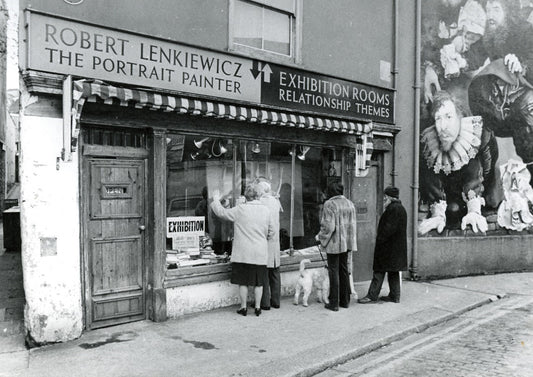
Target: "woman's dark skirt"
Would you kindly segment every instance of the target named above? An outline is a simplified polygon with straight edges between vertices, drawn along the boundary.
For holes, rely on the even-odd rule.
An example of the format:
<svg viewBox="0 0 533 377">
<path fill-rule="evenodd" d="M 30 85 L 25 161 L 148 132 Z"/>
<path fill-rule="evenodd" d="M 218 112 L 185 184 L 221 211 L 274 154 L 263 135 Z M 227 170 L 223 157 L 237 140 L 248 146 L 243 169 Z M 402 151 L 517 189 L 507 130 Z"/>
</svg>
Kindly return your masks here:
<svg viewBox="0 0 533 377">
<path fill-rule="evenodd" d="M 234 284 L 250 286 L 263 286 L 268 285 L 268 271 L 266 265 L 259 265 L 242 263 L 232 262 L 231 264 L 232 268 L 231 277 L 231 283 Z"/>
</svg>

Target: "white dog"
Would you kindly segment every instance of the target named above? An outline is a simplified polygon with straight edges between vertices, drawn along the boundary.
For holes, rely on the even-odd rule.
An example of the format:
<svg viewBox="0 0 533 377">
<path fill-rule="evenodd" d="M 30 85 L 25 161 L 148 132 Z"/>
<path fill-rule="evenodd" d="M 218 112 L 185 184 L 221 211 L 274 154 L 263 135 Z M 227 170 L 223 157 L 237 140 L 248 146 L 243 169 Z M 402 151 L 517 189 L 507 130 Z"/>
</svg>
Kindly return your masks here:
<svg viewBox="0 0 533 377">
<path fill-rule="evenodd" d="M 319 302 L 329 303 L 328 299 L 330 282 L 329 281 L 329 276 L 326 267 L 315 271 L 310 271 L 305 269 L 306 264 L 312 262 L 308 259 L 304 259 L 300 262 L 299 277 L 295 288 L 294 305 L 298 305 L 301 292 L 303 291 L 302 303 L 306 308 L 308 305 L 308 299 L 314 287 L 315 287 L 317 294 L 317 298 Z"/>
<path fill-rule="evenodd" d="M 330 283 L 328 270 L 326 266 L 324 267 L 313 271 L 313 285 L 316 291 L 317 298 L 318 302 L 322 303 L 329 304 L 329 297 L 328 299 L 330 288 Z"/>
</svg>

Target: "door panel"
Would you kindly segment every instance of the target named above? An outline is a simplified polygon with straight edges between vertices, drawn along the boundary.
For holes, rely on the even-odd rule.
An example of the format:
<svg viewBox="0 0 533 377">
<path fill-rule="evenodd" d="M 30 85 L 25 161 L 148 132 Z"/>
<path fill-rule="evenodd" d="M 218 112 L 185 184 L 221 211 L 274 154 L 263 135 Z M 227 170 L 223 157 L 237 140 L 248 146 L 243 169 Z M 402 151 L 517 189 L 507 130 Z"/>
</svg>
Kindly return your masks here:
<svg viewBox="0 0 533 377">
<path fill-rule="evenodd" d="M 357 235 L 358 251 L 353 257 L 354 281 L 364 281 L 372 279 L 373 267 L 373 257 L 377 226 L 377 194 L 380 180 L 379 175 L 380 173 L 379 164 L 373 160 L 367 177 L 357 177 L 352 185 L 351 197 L 356 206 L 357 214 Z"/>
<path fill-rule="evenodd" d="M 139 251 L 141 248 L 140 242 L 142 237 L 138 236 L 136 237 L 124 238 L 92 239 L 91 257 L 93 278 L 92 290 L 93 288 L 93 295 L 97 295 L 142 289 L 142 275 L 138 267 L 142 262 Z"/>
<path fill-rule="evenodd" d="M 86 157 L 84 161 L 84 171 L 89 173 L 84 185 L 84 199 L 86 204 L 85 231 L 86 267 L 89 271 L 86 275 L 86 323 L 88 328 L 107 326 L 145 318 L 144 233 L 140 227 L 145 224 L 145 159 L 109 159 Z"/>
</svg>

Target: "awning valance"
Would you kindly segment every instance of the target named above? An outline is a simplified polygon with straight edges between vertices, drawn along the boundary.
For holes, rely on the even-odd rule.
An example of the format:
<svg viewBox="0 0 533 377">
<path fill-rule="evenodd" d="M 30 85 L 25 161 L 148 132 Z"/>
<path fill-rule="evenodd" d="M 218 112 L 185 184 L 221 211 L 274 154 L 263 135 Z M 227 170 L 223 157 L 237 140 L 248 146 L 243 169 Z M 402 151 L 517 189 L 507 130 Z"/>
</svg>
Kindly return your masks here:
<svg viewBox="0 0 533 377">
<path fill-rule="evenodd" d="M 72 129 L 73 142 L 75 146 L 79 132 L 79 122 L 84 104 L 88 102 L 101 102 L 107 104 L 177 113 L 241 121 L 255 123 L 308 129 L 320 131 L 351 134 L 361 137 L 358 146 L 358 150 L 363 152 L 364 165 L 370 162 L 373 147 L 372 138 L 372 123 L 360 123 L 343 120 L 290 113 L 215 102 L 202 99 L 195 99 L 179 96 L 163 94 L 141 90 L 118 87 L 99 82 L 89 82 L 85 80 L 73 81 L 73 105 Z"/>
</svg>

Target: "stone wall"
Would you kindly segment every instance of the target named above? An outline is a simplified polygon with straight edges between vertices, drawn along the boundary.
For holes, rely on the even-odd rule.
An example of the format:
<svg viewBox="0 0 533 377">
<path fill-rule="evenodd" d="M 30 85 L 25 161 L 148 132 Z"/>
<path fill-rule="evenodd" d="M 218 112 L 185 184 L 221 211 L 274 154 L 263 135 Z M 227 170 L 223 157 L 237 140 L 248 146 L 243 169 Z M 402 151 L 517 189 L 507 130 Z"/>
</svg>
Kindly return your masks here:
<svg viewBox="0 0 533 377">
<path fill-rule="evenodd" d="M 517 235 L 478 235 L 474 237 L 432 237 L 418 238 L 418 276 L 424 279 L 444 278 L 470 275 L 509 272 L 533 271 L 533 235 L 529 234 Z"/>
</svg>

